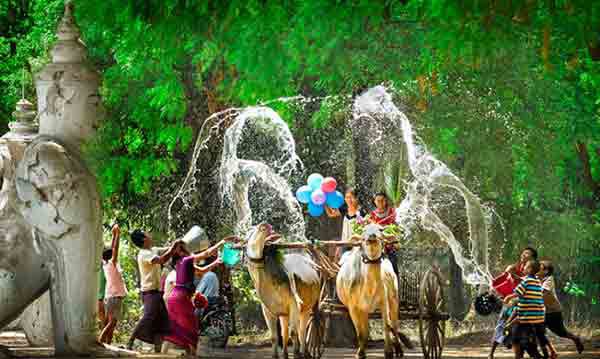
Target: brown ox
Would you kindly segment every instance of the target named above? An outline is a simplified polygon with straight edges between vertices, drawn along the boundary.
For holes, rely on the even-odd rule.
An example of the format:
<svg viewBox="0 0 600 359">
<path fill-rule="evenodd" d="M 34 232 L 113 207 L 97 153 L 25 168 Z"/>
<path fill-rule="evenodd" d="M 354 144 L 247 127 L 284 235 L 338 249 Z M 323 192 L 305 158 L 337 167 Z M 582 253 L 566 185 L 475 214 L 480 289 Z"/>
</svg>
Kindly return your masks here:
<svg viewBox="0 0 600 359">
<path fill-rule="evenodd" d="M 399 314 L 398 281 L 391 262 L 383 256 L 383 238 L 378 225 L 367 225 L 361 244 L 342 257 L 342 264 L 337 276 L 336 286 L 339 299 L 348 309 L 357 334 L 358 346 L 356 357 L 361 359 L 366 357 L 366 350 L 369 334 L 369 314 L 379 309 L 384 323 L 385 358 L 393 358 L 395 349 L 398 356 L 404 355 L 397 337 L 398 318 Z"/>
<path fill-rule="evenodd" d="M 306 354 L 305 341 L 307 327 L 312 309 L 319 297 L 320 291 L 320 277 L 311 258 L 305 254 L 297 253 L 281 254 L 272 244 L 280 237 L 271 231 L 271 226 L 267 224 L 261 224 L 254 232 L 249 235 L 246 249 L 248 261 L 247 266 L 261 304 L 264 316 L 270 332 L 274 359 L 278 357 L 277 351 L 278 347 L 277 320 L 279 319 L 281 326 L 281 333 L 283 341 L 283 356 L 287 359 L 289 334 L 291 331 L 293 340 L 295 357 L 302 357 Z"/>
</svg>

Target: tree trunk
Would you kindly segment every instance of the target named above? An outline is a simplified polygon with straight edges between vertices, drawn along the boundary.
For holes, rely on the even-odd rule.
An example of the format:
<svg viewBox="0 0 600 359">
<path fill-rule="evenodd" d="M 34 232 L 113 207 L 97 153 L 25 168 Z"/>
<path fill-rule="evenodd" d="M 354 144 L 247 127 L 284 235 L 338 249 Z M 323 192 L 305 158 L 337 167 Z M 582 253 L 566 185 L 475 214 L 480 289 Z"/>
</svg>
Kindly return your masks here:
<svg viewBox="0 0 600 359">
<path fill-rule="evenodd" d="M 576 146 L 576 151 L 583 167 L 582 175 L 582 179 L 585 184 L 592 193 L 592 197 L 589 205 L 588 206 L 590 210 L 594 210 L 598 207 L 598 203 L 600 200 L 600 183 L 594 179 L 592 173 L 590 157 L 588 149 L 586 144 L 580 141 L 577 141 Z M 600 149 L 596 149 L 596 153 L 600 156 Z"/>
<path fill-rule="evenodd" d="M 462 270 L 456 262 L 452 251 L 449 251 L 449 278 L 450 282 L 449 291 L 449 299 L 448 308 L 450 316 L 454 319 L 461 321 L 464 319 L 469 310 L 469 304 L 465 290 L 462 274 Z"/>
</svg>

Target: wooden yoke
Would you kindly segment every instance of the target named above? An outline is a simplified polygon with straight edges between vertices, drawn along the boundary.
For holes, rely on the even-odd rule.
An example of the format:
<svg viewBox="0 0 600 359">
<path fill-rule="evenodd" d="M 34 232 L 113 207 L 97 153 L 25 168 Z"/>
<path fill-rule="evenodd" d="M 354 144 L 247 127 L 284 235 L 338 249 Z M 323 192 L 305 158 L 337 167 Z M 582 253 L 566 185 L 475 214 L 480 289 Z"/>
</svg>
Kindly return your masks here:
<svg viewBox="0 0 600 359">
<path fill-rule="evenodd" d="M 336 276 L 340 268 L 339 264 L 327 256 L 319 247 L 328 246 L 335 246 L 356 247 L 361 245 L 362 241 L 362 236 L 354 235 L 350 241 L 318 241 L 314 243 L 310 242 L 291 242 L 287 243 L 278 241 L 265 243 L 265 246 L 274 246 L 278 249 L 304 249 L 310 253 L 319 270 L 328 278 L 332 278 Z M 400 242 L 393 237 L 388 236 L 382 237 L 385 244 L 394 244 Z M 241 249 L 245 248 L 245 243 L 241 242 L 232 246 L 235 249 Z"/>
</svg>

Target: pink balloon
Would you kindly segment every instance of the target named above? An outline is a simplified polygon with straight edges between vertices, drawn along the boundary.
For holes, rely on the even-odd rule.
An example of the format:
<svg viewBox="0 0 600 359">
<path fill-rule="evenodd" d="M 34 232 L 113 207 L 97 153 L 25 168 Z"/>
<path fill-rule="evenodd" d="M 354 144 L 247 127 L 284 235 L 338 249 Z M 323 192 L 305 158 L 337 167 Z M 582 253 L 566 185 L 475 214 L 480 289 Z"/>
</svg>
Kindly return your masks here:
<svg viewBox="0 0 600 359">
<path fill-rule="evenodd" d="M 322 182 L 321 186 L 321 190 L 326 193 L 329 193 L 335 191 L 337 184 L 336 180 L 332 177 L 326 177 Z"/>
<path fill-rule="evenodd" d="M 311 195 L 311 199 L 314 204 L 316 205 L 320 205 L 324 204 L 326 200 L 326 196 L 324 192 L 322 190 L 318 189 L 314 191 L 313 191 Z"/>
</svg>

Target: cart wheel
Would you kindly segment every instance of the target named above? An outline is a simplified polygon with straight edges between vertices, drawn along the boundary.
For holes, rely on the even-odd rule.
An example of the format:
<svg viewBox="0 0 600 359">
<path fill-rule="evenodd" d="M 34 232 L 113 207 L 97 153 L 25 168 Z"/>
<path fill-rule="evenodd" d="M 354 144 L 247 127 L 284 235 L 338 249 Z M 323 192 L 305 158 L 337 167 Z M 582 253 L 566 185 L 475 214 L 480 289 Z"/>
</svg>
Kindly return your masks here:
<svg viewBox="0 0 600 359">
<path fill-rule="evenodd" d="M 322 313 L 318 312 L 313 312 L 307 327 L 306 344 L 306 349 L 312 359 L 317 359 L 321 358 L 324 352 L 325 348 L 325 336 L 327 332 L 327 325 L 328 320 Z"/>
<path fill-rule="evenodd" d="M 419 329 L 422 351 L 426 359 L 441 359 L 445 338 L 445 321 L 440 319 L 440 315 L 445 309 L 445 301 L 443 293 L 442 281 L 438 272 L 429 270 L 423 277 L 420 287 L 419 310 Z"/>
</svg>

